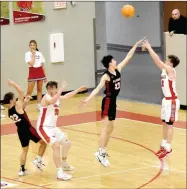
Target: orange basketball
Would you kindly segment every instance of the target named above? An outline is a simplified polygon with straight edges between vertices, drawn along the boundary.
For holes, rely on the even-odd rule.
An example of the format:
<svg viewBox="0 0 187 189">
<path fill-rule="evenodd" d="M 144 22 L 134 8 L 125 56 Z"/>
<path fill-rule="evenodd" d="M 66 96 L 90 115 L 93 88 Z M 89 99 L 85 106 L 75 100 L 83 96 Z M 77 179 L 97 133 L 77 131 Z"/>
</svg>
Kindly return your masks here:
<svg viewBox="0 0 187 189">
<path fill-rule="evenodd" d="M 121 10 L 121 11 L 123 15 L 124 16 L 130 18 L 128 17 L 133 17 L 135 13 L 135 8 L 133 6 L 129 5 L 124 5 Z"/>
</svg>

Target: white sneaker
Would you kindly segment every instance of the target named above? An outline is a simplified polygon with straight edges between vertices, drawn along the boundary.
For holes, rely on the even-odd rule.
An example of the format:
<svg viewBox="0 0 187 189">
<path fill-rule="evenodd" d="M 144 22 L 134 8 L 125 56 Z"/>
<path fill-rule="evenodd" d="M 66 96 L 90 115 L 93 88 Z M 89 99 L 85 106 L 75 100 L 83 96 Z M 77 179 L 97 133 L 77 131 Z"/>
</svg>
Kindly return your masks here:
<svg viewBox="0 0 187 189">
<path fill-rule="evenodd" d="M 1 110 L 5 110 L 4 106 L 1 105 Z"/>
<path fill-rule="evenodd" d="M 104 166 L 106 167 L 110 166 L 110 164 L 107 158 L 107 154 L 106 153 L 100 154 L 100 153 L 98 150 L 95 154 L 96 159 Z"/>
<path fill-rule="evenodd" d="M 43 166 L 45 166 L 42 162 L 42 161 L 39 162 L 37 158 L 33 161 L 33 163 L 39 170 L 43 171 Z"/>
<path fill-rule="evenodd" d="M 73 171 L 75 168 L 67 163 L 68 162 L 63 162 L 62 165 L 62 169 L 65 171 Z"/>
<path fill-rule="evenodd" d="M 21 168 L 18 174 L 18 176 L 24 176 L 28 174 L 27 170 L 23 171 L 22 170 Z"/>
<path fill-rule="evenodd" d="M 62 171 L 57 171 L 57 179 L 59 180 L 66 181 L 71 179 L 72 177 L 72 176 L 67 174 Z"/>
</svg>

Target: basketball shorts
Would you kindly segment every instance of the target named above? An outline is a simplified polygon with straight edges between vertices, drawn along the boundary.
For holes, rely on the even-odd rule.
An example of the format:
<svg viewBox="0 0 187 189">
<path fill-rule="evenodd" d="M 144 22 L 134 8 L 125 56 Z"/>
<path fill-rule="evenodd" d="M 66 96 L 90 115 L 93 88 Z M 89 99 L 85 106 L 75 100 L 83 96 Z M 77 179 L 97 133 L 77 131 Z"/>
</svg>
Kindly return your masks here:
<svg viewBox="0 0 187 189">
<path fill-rule="evenodd" d="M 116 118 L 116 109 L 117 107 L 116 102 L 116 98 L 114 99 L 108 97 L 104 97 L 102 101 L 102 105 L 101 110 L 102 108 L 101 114 L 102 118 L 108 117 L 108 120 L 111 121 L 115 120 Z"/>
<path fill-rule="evenodd" d="M 178 120 L 178 112 L 180 108 L 180 101 L 179 99 L 171 100 L 166 100 L 164 97 L 162 101 L 161 115 L 161 119 L 165 122 L 172 125 L 174 122 Z"/>
<path fill-rule="evenodd" d="M 34 127 L 30 127 L 26 129 L 18 128 L 17 130 L 18 136 L 21 143 L 22 148 L 23 147 L 25 147 L 29 146 L 29 144 L 30 140 L 31 140 L 36 143 L 38 143 L 41 139 Z"/>
<path fill-rule="evenodd" d="M 57 141 L 60 142 L 63 138 L 63 140 L 68 138 L 65 135 L 58 127 L 54 126 L 55 127 L 49 126 L 45 126 L 37 128 L 37 131 L 39 135 L 45 142 L 46 143 L 52 145 Z"/>
</svg>

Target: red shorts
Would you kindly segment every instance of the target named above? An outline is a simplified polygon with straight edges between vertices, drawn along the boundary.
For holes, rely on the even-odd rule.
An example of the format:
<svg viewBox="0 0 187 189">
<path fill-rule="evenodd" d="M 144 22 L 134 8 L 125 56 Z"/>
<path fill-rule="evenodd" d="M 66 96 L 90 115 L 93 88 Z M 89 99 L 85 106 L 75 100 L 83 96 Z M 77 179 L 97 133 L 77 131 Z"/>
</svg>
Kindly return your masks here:
<svg viewBox="0 0 187 189">
<path fill-rule="evenodd" d="M 29 72 L 28 81 L 34 81 L 41 80 L 45 80 L 46 78 L 44 71 L 42 66 L 40 67 L 36 67 L 38 68 L 33 67 L 29 67 Z"/>
</svg>

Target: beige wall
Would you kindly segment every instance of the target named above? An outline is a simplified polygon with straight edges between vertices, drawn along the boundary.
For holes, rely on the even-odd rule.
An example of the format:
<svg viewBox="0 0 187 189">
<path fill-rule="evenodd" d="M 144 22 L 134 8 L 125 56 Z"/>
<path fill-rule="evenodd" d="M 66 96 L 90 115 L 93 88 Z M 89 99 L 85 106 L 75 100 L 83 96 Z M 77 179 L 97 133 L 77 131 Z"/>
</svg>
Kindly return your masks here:
<svg viewBox="0 0 187 189">
<path fill-rule="evenodd" d="M 180 61 L 180 64 L 176 67 L 177 77 L 177 89 L 178 95 L 182 105 L 187 105 L 186 98 L 186 80 L 187 74 L 186 76 L 187 54 L 187 36 L 185 35 L 180 34 L 176 34 L 173 36 L 171 38 L 167 32 L 165 34 L 165 42 L 166 52 L 166 56 L 169 54 L 174 54 L 179 57 Z"/>
<path fill-rule="evenodd" d="M 1 26 L 1 99 L 4 94 L 11 89 L 6 84 L 7 79 L 10 78 L 18 82 L 25 91 L 27 87 L 28 66 L 24 61 L 24 55 L 27 50 L 28 52 L 28 44 L 31 39 L 35 39 L 38 43 L 39 48 L 46 60 L 47 80 L 58 80 L 60 83 L 62 79 L 66 79 L 68 83 L 68 87 L 67 90 L 72 90 L 84 84 L 91 88 L 95 86 L 94 59 L 94 45 L 93 22 L 93 18 L 95 18 L 95 2 L 77 2 L 77 6 L 72 7 L 69 1 L 67 9 L 63 10 L 53 10 L 53 2 L 45 2 L 46 20 L 42 22 L 23 24 L 13 24 L 12 17 L 12 11 L 10 11 L 10 15 L 11 21 L 10 25 L 5 26 Z M 64 33 L 65 53 L 65 63 L 51 64 L 49 54 L 49 34 L 59 32 Z M 12 5 L 10 2 L 10 10 L 12 10 Z"/>
</svg>

